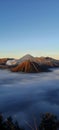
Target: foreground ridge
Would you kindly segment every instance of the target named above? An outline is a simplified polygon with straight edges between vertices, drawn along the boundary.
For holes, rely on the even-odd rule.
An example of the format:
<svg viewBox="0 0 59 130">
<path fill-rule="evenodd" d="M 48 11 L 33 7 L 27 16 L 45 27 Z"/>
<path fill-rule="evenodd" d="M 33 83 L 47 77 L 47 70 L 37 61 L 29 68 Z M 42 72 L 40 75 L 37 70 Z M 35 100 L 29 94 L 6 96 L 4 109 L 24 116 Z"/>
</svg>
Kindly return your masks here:
<svg viewBox="0 0 59 130">
<path fill-rule="evenodd" d="M 59 120 L 56 118 L 58 117 L 50 113 L 46 113 L 41 115 L 41 120 L 39 124 L 39 128 L 36 122 L 36 119 L 34 119 L 34 127 L 31 126 L 27 121 L 25 122 L 28 127 L 28 129 L 31 128 L 29 129 L 36 130 L 58 130 L 59 126 Z M 5 121 L 2 114 L 0 114 L 0 129 L 3 130 L 25 130 L 25 128 L 21 128 L 16 120 L 15 122 L 14 122 L 11 117 L 8 117 Z"/>
</svg>

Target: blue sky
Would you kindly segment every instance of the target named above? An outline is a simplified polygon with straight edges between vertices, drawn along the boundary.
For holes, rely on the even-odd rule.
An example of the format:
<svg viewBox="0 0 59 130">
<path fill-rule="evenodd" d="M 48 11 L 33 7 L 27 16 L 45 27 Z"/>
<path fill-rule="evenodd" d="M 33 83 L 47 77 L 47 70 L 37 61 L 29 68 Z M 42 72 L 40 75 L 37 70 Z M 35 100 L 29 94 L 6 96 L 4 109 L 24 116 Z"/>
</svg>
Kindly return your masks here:
<svg viewBox="0 0 59 130">
<path fill-rule="evenodd" d="M 59 58 L 59 0 L 0 0 L 0 57 L 16 57 L 18 58 L 28 53 L 29 55 L 29 53 L 34 56 L 50 56 L 54 57 Z"/>
</svg>

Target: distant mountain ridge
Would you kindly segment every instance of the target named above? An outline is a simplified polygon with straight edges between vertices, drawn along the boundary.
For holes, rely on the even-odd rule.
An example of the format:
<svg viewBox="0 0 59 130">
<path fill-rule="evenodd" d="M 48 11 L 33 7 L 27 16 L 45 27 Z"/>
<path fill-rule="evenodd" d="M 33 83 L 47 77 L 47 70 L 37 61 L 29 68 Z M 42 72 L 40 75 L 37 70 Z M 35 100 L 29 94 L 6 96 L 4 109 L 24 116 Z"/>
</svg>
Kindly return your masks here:
<svg viewBox="0 0 59 130">
<path fill-rule="evenodd" d="M 48 66 L 49 67 L 59 67 L 59 60 L 53 59 L 55 58 L 47 57 L 40 57 L 36 58 L 39 63 L 40 61 L 40 63 Z"/>
<path fill-rule="evenodd" d="M 19 59 L 9 58 L 4 58 L 0 59 L 0 68 L 1 68 L 5 69 L 3 68 L 9 69 L 13 72 L 21 72 L 30 73 L 33 72 L 31 73 L 38 72 L 36 73 L 40 72 L 44 72 L 49 70 L 48 69 L 52 67 L 52 68 L 57 67 L 59 67 L 59 60 L 54 59 L 50 57 L 34 57 L 29 54 L 28 54 L 24 56 Z"/>
</svg>

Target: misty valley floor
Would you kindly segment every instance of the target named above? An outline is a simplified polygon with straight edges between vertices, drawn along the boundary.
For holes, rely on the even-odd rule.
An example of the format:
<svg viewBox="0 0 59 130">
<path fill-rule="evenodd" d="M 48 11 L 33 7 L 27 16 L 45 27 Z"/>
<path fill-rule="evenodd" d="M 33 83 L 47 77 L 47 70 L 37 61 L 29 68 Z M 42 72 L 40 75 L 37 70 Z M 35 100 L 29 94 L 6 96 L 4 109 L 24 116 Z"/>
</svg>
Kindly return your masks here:
<svg viewBox="0 0 59 130">
<path fill-rule="evenodd" d="M 11 115 L 14 119 L 19 121 L 21 125 L 25 126 L 25 121 L 27 121 L 31 123 L 33 123 L 33 117 L 35 116 L 37 120 L 37 124 L 39 124 L 39 122 L 38 122 L 40 114 L 46 112 L 50 112 L 56 114 L 58 117 L 59 113 L 59 69 L 53 69 L 53 71 L 48 73 L 32 74 L 13 73 L 10 72 L 5 70 L 0 70 L 0 112 L 4 114 L 4 117 Z"/>
</svg>

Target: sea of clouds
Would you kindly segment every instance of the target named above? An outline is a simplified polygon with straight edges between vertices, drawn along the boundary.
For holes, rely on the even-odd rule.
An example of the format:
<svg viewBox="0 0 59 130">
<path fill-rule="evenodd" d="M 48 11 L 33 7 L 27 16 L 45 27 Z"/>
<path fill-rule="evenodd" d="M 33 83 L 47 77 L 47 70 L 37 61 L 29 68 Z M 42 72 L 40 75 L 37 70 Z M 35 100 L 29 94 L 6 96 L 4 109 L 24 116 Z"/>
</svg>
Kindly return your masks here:
<svg viewBox="0 0 59 130">
<path fill-rule="evenodd" d="M 12 73 L 9 71 L 4 70 L 0 70 L 0 113 L 3 113 L 5 117 L 9 116 L 10 114 L 15 120 L 17 119 L 20 123 L 20 124 L 25 126 L 25 122 L 27 121 L 33 124 L 33 118 L 35 117 L 37 120 L 37 124 L 39 124 L 40 116 L 41 113 L 50 112 L 55 113 L 53 114 L 59 115 L 59 69 L 53 69 L 52 72 L 43 73 L 35 74 L 30 74 L 16 73 Z"/>
</svg>

